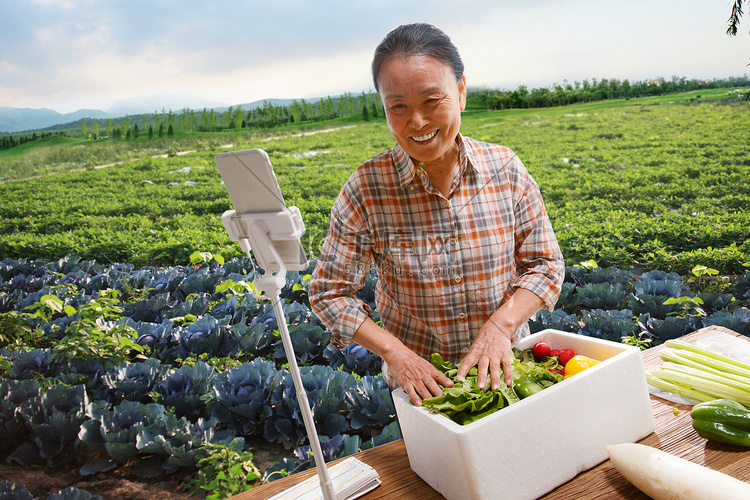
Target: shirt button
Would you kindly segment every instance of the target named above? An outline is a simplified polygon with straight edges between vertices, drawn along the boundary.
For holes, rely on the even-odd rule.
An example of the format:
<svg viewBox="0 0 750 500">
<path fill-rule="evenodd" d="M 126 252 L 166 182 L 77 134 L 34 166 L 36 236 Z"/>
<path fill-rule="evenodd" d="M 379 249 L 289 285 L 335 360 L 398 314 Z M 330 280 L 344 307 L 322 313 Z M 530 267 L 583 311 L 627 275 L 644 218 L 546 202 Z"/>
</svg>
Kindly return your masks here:
<svg viewBox="0 0 750 500">
<path fill-rule="evenodd" d="M 464 353 L 468 353 L 469 351 L 469 347 L 464 347 L 463 349 L 462 347 L 462 352 Z"/>
<path fill-rule="evenodd" d="M 447 209 L 448 208 L 451 206 L 450 201 L 446 200 L 445 199 L 442 203 L 442 207 Z"/>
<path fill-rule="evenodd" d="M 467 315 L 463 312 L 461 312 L 458 316 L 459 319 L 463 320 L 465 319 Z"/>
<path fill-rule="evenodd" d="M 451 246 L 452 245 L 456 245 L 457 243 L 457 242 L 456 238 L 450 238 L 449 242 Z"/>
<path fill-rule="evenodd" d="M 455 282 L 457 283 L 461 283 L 462 279 L 460 276 L 456 276 L 454 279 Z"/>
</svg>

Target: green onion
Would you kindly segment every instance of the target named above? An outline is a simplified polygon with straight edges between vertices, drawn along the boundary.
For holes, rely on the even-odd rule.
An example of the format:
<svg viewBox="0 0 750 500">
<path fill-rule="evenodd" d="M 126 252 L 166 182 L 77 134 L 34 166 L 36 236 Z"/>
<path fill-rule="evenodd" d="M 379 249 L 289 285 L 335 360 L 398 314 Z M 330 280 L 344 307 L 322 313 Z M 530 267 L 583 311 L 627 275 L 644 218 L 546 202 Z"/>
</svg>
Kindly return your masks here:
<svg viewBox="0 0 750 500">
<path fill-rule="evenodd" d="M 683 341 L 669 339 L 660 353 L 660 358 L 666 362 L 662 365 L 646 367 L 646 375 L 649 385 L 670 392 L 682 395 L 700 401 L 707 401 L 723 398 L 730 399 L 750 407 L 750 365 L 741 362 Z"/>
<path fill-rule="evenodd" d="M 683 355 L 689 356 L 706 361 L 704 364 L 708 364 L 726 372 L 735 373 L 746 376 L 750 376 L 750 365 L 686 342 L 674 339 L 665 341 L 665 346 L 683 351 Z M 696 356 L 688 353 L 694 353 Z"/>
<path fill-rule="evenodd" d="M 719 376 L 742 384 L 746 384 L 750 388 L 750 376 L 745 376 L 734 373 L 729 373 L 713 367 L 702 364 L 695 360 L 688 357 L 682 356 L 679 352 L 667 352 L 660 358 L 665 361 L 664 365 L 680 365 L 689 367 Z M 673 350 L 664 349 L 667 351 L 671 351 Z"/>
<path fill-rule="evenodd" d="M 659 366 L 649 367 L 649 370 L 652 374 L 665 381 L 684 385 L 709 395 L 716 396 L 712 399 L 723 398 L 731 399 L 745 405 L 750 405 L 750 386 L 745 385 L 734 382 L 730 383 L 725 382 L 721 377 L 705 372 L 685 366 L 677 365 L 677 367 Z"/>
<path fill-rule="evenodd" d="M 712 375 L 716 377 L 720 377 L 721 381 L 726 384 L 741 389 L 750 391 L 750 378 L 737 375 L 724 373 L 718 370 L 708 367 L 695 366 L 688 363 L 682 364 L 669 361 L 663 364 L 662 366 L 679 369 L 683 367 L 692 369 L 705 375 Z"/>
<path fill-rule="evenodd" d="M 712 401 L 716 398 L 682 384 L 676 384 L 662 379 L 649 371 L 651 367 L 646 367 L 646 376 L 648 384 L 659 389 L 677 394 L 700 401 Z"/>
</svg>

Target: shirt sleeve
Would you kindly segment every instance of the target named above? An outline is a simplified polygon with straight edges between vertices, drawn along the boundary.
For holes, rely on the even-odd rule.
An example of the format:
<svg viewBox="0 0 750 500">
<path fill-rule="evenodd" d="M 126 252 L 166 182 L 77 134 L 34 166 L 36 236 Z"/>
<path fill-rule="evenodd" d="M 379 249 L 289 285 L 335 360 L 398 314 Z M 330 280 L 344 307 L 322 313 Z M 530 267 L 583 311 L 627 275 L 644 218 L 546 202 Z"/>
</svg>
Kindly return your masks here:
<svg viewBox="0 0 750 500">
<path fill-rule="evenodd" d="M 517 173 L 522 181 L 517 184 L 524 187 L 515 208 L 516 215 L 515 248 L 518 278 L 513 287 L 529 289 L 543 300 L 546 308 L 552 310 L 559 297 L 565 272 L 563 257 L 550 222 L 538 185 L 528 173 L 520 160 L 516 157 Z"/>
<path fill-rule="evenodd" d="M 372 312 L 369 306 L 355 295 L 362 288 L 369 272 L 371 272 L 371 239 L 369 233 L 364 227 L 361 207 L 352 201 L 357 199 L 348 183 L 338 197 L 331 212 L 327 235 L 324 241 L 309 287 L 309 298 L 312 310 L 318 317 L 332 332 L 331 346 L 341 349 L 351 343 L 354 333 L 368 316 L 372 318 Z"/>
</svg>

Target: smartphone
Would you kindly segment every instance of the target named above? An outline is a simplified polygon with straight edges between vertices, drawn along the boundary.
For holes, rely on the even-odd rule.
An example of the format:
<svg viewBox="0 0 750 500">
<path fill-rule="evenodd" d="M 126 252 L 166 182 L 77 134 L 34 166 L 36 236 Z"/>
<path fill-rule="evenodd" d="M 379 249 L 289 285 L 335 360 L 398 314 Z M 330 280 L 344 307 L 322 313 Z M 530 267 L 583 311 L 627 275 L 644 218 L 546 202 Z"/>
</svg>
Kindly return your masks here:
<svg viewBox="0 0 750 500">
<path fill-rule="evenodd" d="M 306 270 L 308 264 L 300 237 L 304 232 L 304 225 L 299 210 L 295 207 L 287 207 L 285 203 L 267 152 L 261 149 L 250 149 L 216 154 L 215 161 L 234 208 L 234 213 L 225 213 L 223 217 L 230 217 L 234 223 L 231 228 L 225 224 L 230 235 L 241 238 L 249 238 L 248 224 L 255 221 L 261 222 L 267 230 L 269 238 L 288 270 Z M 254 253 L 257 259 L 264 249 L 257 248 Z M 247 250 L 240 241 L 243 250 Z"/>
</svg>

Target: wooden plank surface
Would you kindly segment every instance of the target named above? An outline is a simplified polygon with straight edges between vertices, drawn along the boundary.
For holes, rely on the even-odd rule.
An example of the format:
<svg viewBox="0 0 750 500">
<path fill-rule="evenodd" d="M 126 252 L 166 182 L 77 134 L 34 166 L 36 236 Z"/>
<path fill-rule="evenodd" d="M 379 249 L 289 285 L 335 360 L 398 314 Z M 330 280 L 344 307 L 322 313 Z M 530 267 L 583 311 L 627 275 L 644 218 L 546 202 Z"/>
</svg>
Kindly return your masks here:
<svg viewBox="0 0 750 500">
<path fill-rule="evenodd" d="M 656 423 L 656 431 L 639 442 L 654 447 L 720 471 L 745 481 L 750 481 L 750 452 L 735 446 L 707 441 L 696 434 L 691 425 L 690 406 L 670 402 L 651 395 L 651 401 Z M 403 440 L 399 440 L 353 455 L 358 459 L 370 465 L 379 473 L 382 483 L 379 487 L 361 498 L 365 500 L 383 500 L 398 499 L 431 500 L 444 498 L 411 470 Z M 649 499 L 633 486 L 614 469 L 608 460 L 582 473 L 540 498 L 547 500 Z M 230 500 L 265 500 L 316 473 L 314 468 L 255 488 L 234 496 Z M 691 343 L 700 337 L 712 332 L 723 332 L 746 338 L 723 327 L 708 327 L 681 338 Z M 661 345 L 642 352 L 644 365 L 660 364 L 659 352 Z"/>
</svg>

